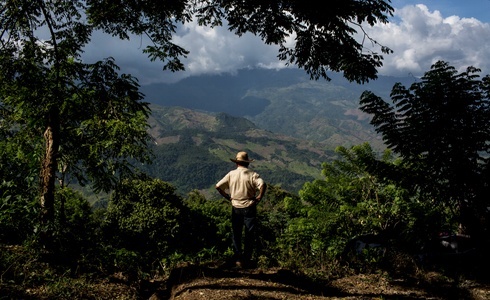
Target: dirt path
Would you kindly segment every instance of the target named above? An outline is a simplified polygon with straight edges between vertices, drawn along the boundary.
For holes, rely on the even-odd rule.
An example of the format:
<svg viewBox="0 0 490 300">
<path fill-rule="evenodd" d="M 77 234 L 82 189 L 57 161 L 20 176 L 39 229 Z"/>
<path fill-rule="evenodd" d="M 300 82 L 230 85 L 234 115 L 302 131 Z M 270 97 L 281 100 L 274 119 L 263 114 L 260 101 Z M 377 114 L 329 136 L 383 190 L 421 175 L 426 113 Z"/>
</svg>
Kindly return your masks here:
<svg viewBox="0 0 490 300">
<path fill-rule="evenodd" d="M 234 299 L 239 300 L 271 300 L 275 299 L 308 300 L 337 299 L 463 299 L 490 300 L 490 285 L 477 283 L 468 281 L 460 283 L 456 286 L 437 274 L 428 275 L 427 281 L 421 282 L 409 282 L 400 279 L 396 280 L 390 279 L 385 275 L 355 275 L 327 282 L 314 282 L 306 278 L 284 269 L 275 269 L 263 270 L 259 269 L 243 270 L 226 269 L 217 267 L 201 267 L 189 265 L 174 270 L 165 284 L 165 288 L 155 292 L 151 295 L 150 299 L 193 300 L 203 299 L 208 300 Z"/>
</svg>

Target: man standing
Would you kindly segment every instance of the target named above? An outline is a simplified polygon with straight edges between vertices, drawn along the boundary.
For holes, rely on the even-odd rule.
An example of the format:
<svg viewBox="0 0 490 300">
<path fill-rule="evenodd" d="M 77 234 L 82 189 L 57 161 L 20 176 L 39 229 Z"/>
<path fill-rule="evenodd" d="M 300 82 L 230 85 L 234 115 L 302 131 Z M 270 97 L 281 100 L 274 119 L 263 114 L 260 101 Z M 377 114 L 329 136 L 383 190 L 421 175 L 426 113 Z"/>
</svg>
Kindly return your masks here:
<svg viewBox="0 0 490 300">
<path fill-rule="evenodd" d="M 266 184 L 257 173 L 248 168 L 249 164 L 255 160 L 249 160 L 247 152 L 242 151 L 237 154 L 235 159 L 229 159 L 236 164 L 236 169 L 231 171 L 226 175 L 216 184 L 216 188 L 221 195 L 231 202 L 232 206 L 232 221 L 233 243 L 237 267 L 241 267 L 245 264 L 249 263 L 252 257 L 253 248 L 255 240 L 255 236 L 257 209 L 257 205 L 264 196 L 266 189 Z M 242 251 L 242 231 L 245 226 L 244 246 Z M 229 194 L 225 193 L 227 189 Z"/>
</svg>

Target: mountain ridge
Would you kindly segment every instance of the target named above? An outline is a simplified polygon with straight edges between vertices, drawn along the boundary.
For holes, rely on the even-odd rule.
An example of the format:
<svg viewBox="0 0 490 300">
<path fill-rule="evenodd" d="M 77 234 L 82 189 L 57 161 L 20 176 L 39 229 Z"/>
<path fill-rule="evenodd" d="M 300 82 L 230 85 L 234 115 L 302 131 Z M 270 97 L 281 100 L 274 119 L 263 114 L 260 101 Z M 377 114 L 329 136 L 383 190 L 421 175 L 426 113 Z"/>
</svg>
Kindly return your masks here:
<svg viewBox="0 0 490 300">
<path fill-rule="evenodd" d="M 385 150 L 383 142 L 369 123 L 370 117 L 359 110 L 359 97 L 363 90 L 372 87 L 374 92 L 380 96 L 388 95 L 396 78 L 366 86 L 361 86 L 349 83 L 337 76 L 330 82 L 312 81 L 300 71 L 244 70 L 233 76 L 221 75 L 192 77 L 173 84 L 152 85 L 153 92 L 147 87 L 141 91 L 147 95 L 146 101 L 151 103 L 150 133 L 155 143 L 152 147 L 155 157 L 155 164 L 143 167 L 151 175 L 172 183 L 183 193 L 196 189 L 204 192 L 213 190 L 214 184 L 234 166 L 229 161 L 238 151 L 245 150 L 256 160 L 253 166 L 269 183 L 297 193 L 304 183 L 321 177 L 321 164 L 337 157 L 333 150 L 338 146 L 350 147 L 368 141 L 376 151 Z M 414 78 L 404 78 L 409 83 Z"/>
<path fill-rule="evenodd" d="M 142 87 L 142 91 L 146 96 L 146 102 L 164 106 L 179 106 L 195 110 L 217 113 L 221 112 L 234 116 L 247 118 L 259 127 L 273 132 L 307 140 L 311 140 L 322 143 L 332 148 L 341 145 L 349 147 L 367 141 L 372 143 L 374 148 L 380 150 L 384 147 L 380 138 L 369 123 L 370 117 L 359 110 L 359 100 L 363 91 L 370 90 L 381 97 L 388 98 L 393 85 L 397 82 L 409 85 L 417 80 L 412 77 L 391 77 L 381 76 L 376 80 L 364 85 L 348 82 L 339 74 L 331 74 L 332 81 L 312 80 L 303 70 L 295 69 L 269 70 L 265 69 L 240 70 L 234 75 L 225 74 L 217 75 L 203 75 L 186 78 L 176 83 L 168 84 L 154 84 Z"/>
</svg>

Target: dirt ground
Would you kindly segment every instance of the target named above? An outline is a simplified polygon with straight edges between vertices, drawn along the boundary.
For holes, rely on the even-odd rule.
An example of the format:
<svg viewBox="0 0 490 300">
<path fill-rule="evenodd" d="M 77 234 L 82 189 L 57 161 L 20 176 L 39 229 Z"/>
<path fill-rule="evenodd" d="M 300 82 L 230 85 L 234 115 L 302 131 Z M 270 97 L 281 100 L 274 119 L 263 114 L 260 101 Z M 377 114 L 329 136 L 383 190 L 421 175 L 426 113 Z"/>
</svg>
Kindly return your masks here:
<svg viewBox="0 0 490 300">
<path fill-rule="evenodd" d="M 455 282 L 439 274 L 429 273 L 421 280 L 415 281 L 389 278 L 386 274 L 382 275 L 354 275 L 327 282 L 314 282 L 304 277 L 284 269 L 232 269 L 209 267 L 186 266 L 174 270 L 163 287 L 148 290 L 150 300 L 168 299 L 175 300 L 197 300 L 201 299 L 210 300 L 232 299 L 241 300 L 277 300 L 281 299 L 302 300 L 347 299 L 463 299 L 490 300 L 490 284 L 471 281 Z"/>
<path fill-rule="evenodd" d="M 490 300 L 490 281 L 454 279 L 436 272 L 426 272 L 415 277 L 411 276 L 390 276 L 386 273 L 350 275 L 328 281 L 319 279 L 315 280 L 292 271 L 280 268 L 269 268 L 237 269 L 214 264 L 210 265 L 199 265 L 187 264 L 173 269 L 168 277 L 138 282 L 120 274 L 96 280 L 83 281 L 77 284 L 72 281 L 67 286 L 63 286 L 63 280 L 48 289 L 44 284 L 27 288 L 0 280 L 0 299 L 95 299 L 102 300 L 106 299 L 133 300 L 147 299 L 152 300 L 301 300 L 345 299 L 435 299 L 439 300 L 456 299 Z M 452 278 L 463 278 L 461 275 Z"/>
</svg>

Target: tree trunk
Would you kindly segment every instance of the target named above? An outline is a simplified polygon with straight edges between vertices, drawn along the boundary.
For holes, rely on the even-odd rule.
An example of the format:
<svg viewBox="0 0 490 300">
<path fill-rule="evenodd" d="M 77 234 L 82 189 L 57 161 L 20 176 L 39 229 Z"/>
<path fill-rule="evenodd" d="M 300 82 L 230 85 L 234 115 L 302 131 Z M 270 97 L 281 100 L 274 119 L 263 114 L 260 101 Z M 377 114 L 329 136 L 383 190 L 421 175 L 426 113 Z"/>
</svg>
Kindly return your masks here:
<svg viewBox="0 0 490 300">
<path fill-rule="evenodd" d="M 45 147 L 45 151 L 41 166 L 40 181 L 40 188 L 41 224 L 44 228 L 44 230 L 49 230 L 54 221 L 55 184 L 56 174 L 58 163 L 57 161 L 60 141 L 59 128 L 59 111 L 56 109 L 51 109 L 48 119 L 48 123 L 44 133 Z M 46 234 L 50 235 L 47 231 Z"/>
</svg>

